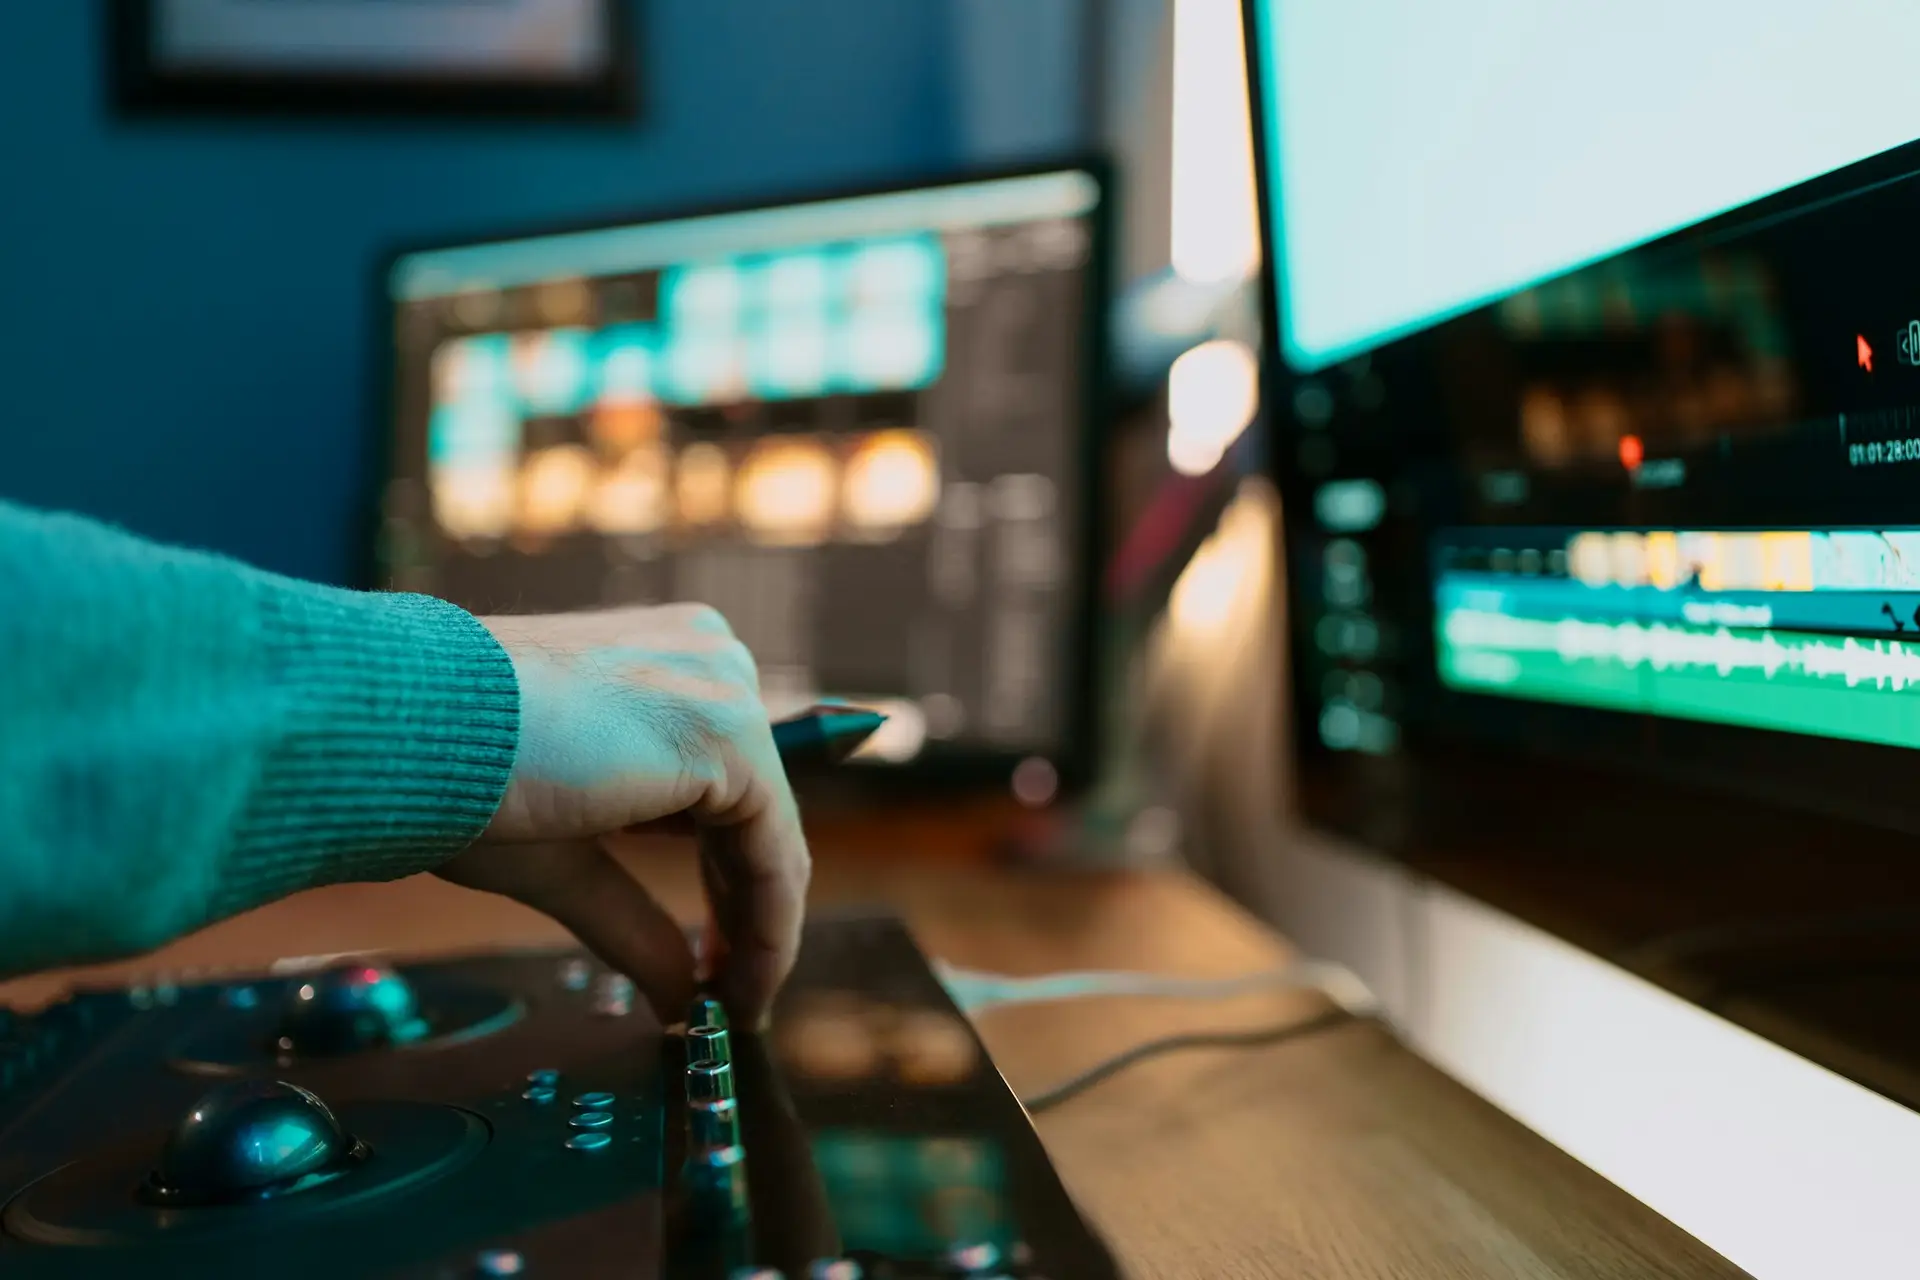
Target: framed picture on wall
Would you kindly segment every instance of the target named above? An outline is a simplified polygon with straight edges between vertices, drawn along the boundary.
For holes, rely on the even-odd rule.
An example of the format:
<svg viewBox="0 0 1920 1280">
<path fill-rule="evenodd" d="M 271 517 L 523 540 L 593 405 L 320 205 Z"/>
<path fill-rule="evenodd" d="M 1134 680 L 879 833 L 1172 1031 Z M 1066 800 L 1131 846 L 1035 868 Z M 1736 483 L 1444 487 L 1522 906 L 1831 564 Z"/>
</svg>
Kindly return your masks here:
<svg viewBox="0 0 1920 1280">
<path fill-rule="evenodd" d="M 110 0 L 110 48 L 115 105 L 129 115 L 197 113 L 381 114 L 516 117 L 618 117 L 633 114 L 637 98 L 632 0 Z"/>
</svg>

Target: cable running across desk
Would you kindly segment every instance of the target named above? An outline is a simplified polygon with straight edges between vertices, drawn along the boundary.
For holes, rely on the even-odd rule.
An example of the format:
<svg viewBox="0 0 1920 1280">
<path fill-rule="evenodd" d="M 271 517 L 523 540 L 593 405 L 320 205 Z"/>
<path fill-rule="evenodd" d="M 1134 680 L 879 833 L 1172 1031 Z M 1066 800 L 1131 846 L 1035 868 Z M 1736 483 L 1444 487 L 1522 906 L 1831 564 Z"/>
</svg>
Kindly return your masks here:
<svg viewBox="0 0 1920 1280">
<path fill-rule="evenodd" d="M 1280 1043 L 1379 1015 L 1379 999 L 1352 970 L 1333 962 L 1302 959 L 1268 970 L 1226 979 L 1204 979 L 1122 971 L 1063 972 L 1027 977 L 973 971 L 936 960 L 933 969 L 955 1003 L 970 1017 L 981 1010 L 1002 1006 L 1097 997 L 1131 996 L 1219 999 L 1278 989 L 1315 990 L 1338 1007 L 1319 1015 L 1258 1029 L 1183 1033 L 1150 1040 L 1132 1047 L 1022 1101 L 1033 1115 L 1056 1106 L 1138 1062 L 1167 1053 L 1191 1049 L 1253 1047 Z"/>
<path fill-rule="evenodd" d="M 1021 1099 L 1029 1114 L 1038 1114 L 1063 1103 L 1125 1069 L 1144 1060 L 1167 1053 L 1192 1049 L 1261 1047 L 1298 1039 L 1361 1020 L 1345 1009 L 1335 1009 L 1319 1015 L 1275 1026 L 1245 1031 L 1196 1032 L 1173 1035 L 1140 1043 L 1036 1094 Z"/>
</svg>

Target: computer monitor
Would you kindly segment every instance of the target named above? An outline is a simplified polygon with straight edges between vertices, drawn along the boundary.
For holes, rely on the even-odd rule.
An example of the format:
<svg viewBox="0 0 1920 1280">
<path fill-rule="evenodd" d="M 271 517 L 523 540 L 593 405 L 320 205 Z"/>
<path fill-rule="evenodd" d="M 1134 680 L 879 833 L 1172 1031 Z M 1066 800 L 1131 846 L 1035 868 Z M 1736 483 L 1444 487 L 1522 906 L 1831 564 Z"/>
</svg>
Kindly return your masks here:
<svg viewBox="0 0 1920 1280">
<path fill-rule="evenodd" d="M 1276 454 L 1286 501 L 1295 697 L 1304 803 L 1314 820 L 1401 847 L 1432 846 L 1441 815 L 1556 833 L 1663 803 L 1697 820 L 1715 794 L 1741 798 L 1728 812 L 1789 808 L 1920 832 L 1920 475 L 1920 258 L 1911 233 L 1920 212 L 1920 81 L 1886 72 L 1920 36 L 1920 11 L 1882 6 L 1537 6 L 1518 0 L 1354 6 L 1251 0 L 1247 13 L 1269 274 Z M 1684 838 L 1649 821 L 1635 838 L 1648 848 Z"/>
<path fill-rule="evenodd" d="M 1518 0 L 1388 0 L 1356 5 L 1250 0 L 1247 13 L 1268 253 L 1269 411 L 1284 506 L 1298 805 L 1310 830 L 1264 848 L 1290 933 L 1370 976 L 1407 1044 L 1752 1275 L 1820 1274 L 1832 1240 L 1848 1240 L 1858 1275 L 1902 1270 L 1911 1215 L 1882 1189 L 1920 1137 L 1920 1063 L 1910 1017 L 1920 924 L 1920 422 L 1920 257 L 1912 232 L 1920 213 L 1920 86 L 1893 71 L 1920 34 L 1920 12 L 1885 4 L 1531 4 Z"/>
<path fill-rule="evenodd" d="M 1093 478 L 1105 287 L 1106 183 L 1098 167 L 1074 165 L 717 212 L 409 249 L 387 263 L 384 282 L 391 315 L 391 471 L 384 502 L 383 579 L 391 586 L 432 592 L 481 613 L 571 610 L 693 600 L 718 608 L 758 658 L 770 712 L 829 697 L 875 706 L 891 717 L 861 758 L 885 772 L 1004 778 L 1024 764 L 1029 791 L 1075 780 L 1090 751 Z"/>
</svg>

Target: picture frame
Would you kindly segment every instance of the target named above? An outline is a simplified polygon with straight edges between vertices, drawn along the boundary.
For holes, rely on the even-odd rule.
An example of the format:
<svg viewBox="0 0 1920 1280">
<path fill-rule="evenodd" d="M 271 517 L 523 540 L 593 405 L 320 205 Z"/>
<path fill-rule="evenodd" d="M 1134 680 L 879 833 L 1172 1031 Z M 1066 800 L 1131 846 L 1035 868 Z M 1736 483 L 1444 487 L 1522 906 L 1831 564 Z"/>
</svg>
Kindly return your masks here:
<svg viewBox="0 0 1920 1280">
<path fill-rule="evenodd" d="M 112 103 L 122 116 L 213 115 L 376 116 L 519 119 L 624 119 L 637 113 L 635 0 L 109 0 L 108 35 Z"/>
</svg>

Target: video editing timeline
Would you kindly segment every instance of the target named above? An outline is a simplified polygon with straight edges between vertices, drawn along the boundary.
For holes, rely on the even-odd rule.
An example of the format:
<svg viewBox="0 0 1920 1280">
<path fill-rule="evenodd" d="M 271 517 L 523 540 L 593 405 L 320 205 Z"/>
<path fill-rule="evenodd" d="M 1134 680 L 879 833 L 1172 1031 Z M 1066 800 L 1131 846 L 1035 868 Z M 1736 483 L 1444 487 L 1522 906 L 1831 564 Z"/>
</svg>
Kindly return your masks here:
<svg viewBox="0 0 1920 1280">
<path fill-rule="evenodd" d="M 1920 747 L 1920 530 L 1676 531 L 1661 530 L 1567 531 L 1499 530 L 1500 545 L 1443 539 L 1435 582 L 1436 652 L 1441 680 L 1457 690 L 1544 700 L 1905 747 Z"/>
<path fill-rule="evenodd" d="M 1798 442 L 1820 451 L 1845 434 L 1837 422 L 1797 423 L 1802 394 L 1790 356 L 1792 324 L 1779 305 L 1778 284 L 1763 258 L 1735 253 L 1649 264 L 1629 257 L 1542 284 L 1423 338 L 1298 382 L 1292 403 L 1297 474 L 1309 484 L 1306 526 L 1294 532 L 1306 582 L 1319 584 L 1301 603 L 1307 643 L 1299 657 L 1321 748 L 1379 756 L 1400 750 L 1409 716 L 1421 717 L 1431 670 L 1417 635 L 1431 593 L 1426 530 L 1395 518 L 1394 505 L 1438 511 L 1465 501 L 1473 517 L 1495 525 L 1564 515 L 1563 501 L 1596 520 L 1660 496 L 1698 503 L 1710 472 L 1738 450 L 1743 462 L 1799 428 Z M 1398 419 L 1410 397 L 1444 411 L 1422 431 Z M 1884 428 L 1872 414 L 1855 416 L 1857 438 Z"/>
<path fill-rule="evenodd" d="M 1069 170 L 408 254 L 395 263 L 397 456 L 386 508 L 386 572 L 393 585 L 438 593 L 479 611 L 526 612 L 693 600 L 716 606 L 760 659 L 768 708 L 777 715 L 827 696 L 874 705 L 891 717 L 864 754 L 901 762 L 931 750 L 1047 755 L 1065 746 L 1080 558 L 1093 219 L 1101 193 L 1093 175 Z"/>
</svg>

